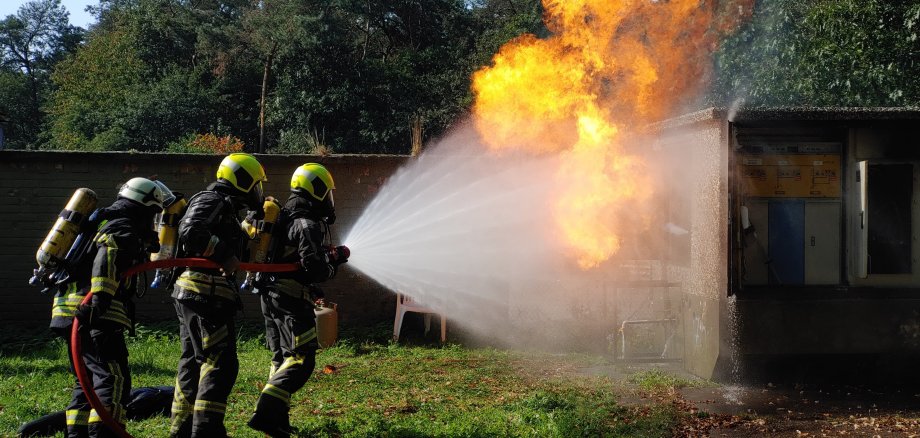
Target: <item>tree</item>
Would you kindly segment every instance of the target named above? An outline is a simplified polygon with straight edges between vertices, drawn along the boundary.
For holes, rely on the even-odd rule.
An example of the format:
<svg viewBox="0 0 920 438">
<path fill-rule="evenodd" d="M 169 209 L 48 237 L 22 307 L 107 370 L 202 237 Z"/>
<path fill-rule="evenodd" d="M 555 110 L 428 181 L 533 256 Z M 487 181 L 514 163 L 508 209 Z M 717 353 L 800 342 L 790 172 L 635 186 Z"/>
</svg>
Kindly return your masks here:
<svg viewBox="0 0 920 438">
<path fill-rule="evenodd" d="M 231 99 L 221 94 L 223 85 L 211 59 L 201 55 L 198 46 L 205 31 L 226 25 L 227 19 L 221 17 L 220 5 L 215 4 L 214 9 L 193 9 L 175 0 L 125 0 L 116 2 L 104 2 L 97 11 L 101 18 L 90 34 L 86 45 L 73 56 L 60 64 L 54 74 L 56 89 L 53 99 L 49 147 L 55 148 L 102 150 L 121 150 L 132 149 L 150 151 L 165 150 L 169 144 L 192 133 L 214 132 L 226 135 L 231 128 L 225 126 L 223 121 L 238 115 L 238 107 L 230 104 Z"/>
<path fill-rule="evenodd" d="M 44 118 L 42 108 L 50 87 L 49 76 L 53 65 L 78 47 L 82 39 L 82 29 L 68 24 L 68 13 L 60 4 L 60 0 L 36 0 L 21 6 L 15 15 L 9 15 L 0 21 L 0 112 L 7 114 L 10 119 L 7 137 L 11 147 L 24 148 L 36 143 Z"/>
<path fill-rule="evenodd" d="M 34 117 L 36 110 L 30 98 L 30 92 L 29 83 L 26 75 L 18 71 L 0 69 L 0 116 L 8 118 L 8 123 L 4 130 L 7 147 L 14 149 L 25 149 L 38 136 L 39 126 Z"/>
<path fill-rule="evenodd" d="M 763 0 L 758 3 L 751 21 L 725 42 L 715 56 L 716 75 L 710 100 L 717 104 L 726 104 L 739 97 L 754 105 L 888 106 L 920 105 L 920 82 L 915 81 L 920 71 L 920 4 L 913 2 L 890 2 L 882 0 L 824 0 L 813 2 L 800 2 L 792 0 Z"/>
<path fill-rule="evenodd" d="M 87 37 L 87 44 L 55 70 L 55 90 L 50 127 L 50 147 L 160 150 L 170 143 L 208 133 L 239 138 L 252 150 L 309 150 L 289 143 L 325 144 L 338 152 L 409 152 L 412 122 L 422 120 L 426 139 L 438 136 L 467 111 L 473 99 L 469 90 L 471 73 L 489 61 L 499 45 L 523 32 L 543 32 L 538 0 L 397 0 L 393 1 L 365 0 L 101 0 L 93 10 L 99 20 Z"/>
<path fill-rule="evenodd" d="M 34 108 L 38 108 L 40 82 L 44 80 L 50 68 L 64 53 L 71 52 L 80 43 L 82 36 L 82 29 L 70 25 L 68 19 L 70 13 L 60 4 L 60 0 L 34 0 L 20 7 L 16 15 L 9 15 L 0 22 L 0 47 L 2 47 L 2 61 L 4 65 L 20 69 L 25 73 L 29 80 L 31 96 Z"/>
<path fill-rule="evenodd" d="M 471 100 L 469 85 L 472 72 L 491 59 L 492 53 L 483 52 L 516 36 L 517 32 L 503 30 L 485 32 L 496 27 L 530 29 L 527 25 L 509 26 L 507 22 L 535 12 L 539 24 L 538 2 L 510 2 L 522 7 L 510 14 L 493 5 L 489 13 L 481 9 L 487 6 L 456 0 L 403 0 L 393 1 L 340 0 L 319 3 L 312 8 L 322 12 L 309 34 L 285 53 L 279 55 L 276 71 L 277 81 L 270 103 L 269 123 L 279 128 L 279 136 L 284 138 L 296 133 L 322 131 L 336 152 L 404 153 L 409 152 L 412 120 L 423 119 L 425 139 L 438 136 L 467 111 Z M 486 32 L 491 40 L 486 44 L 477 38 Z"/>
<path fill-rule="evenodd" d="M 317 18 L 306 2 L 298 0 L 282 0 L 271 2 L 258 2 L 242 16 L 240 37 L 242 45 L 247 48 L 262 63 L 262 75 L 259 102 L 259 135 L 257 152 L 265 153 L 265 139 L 266 101 L 268 96 L 273 65 L 279 52 L 284 52 L 301 40 L 310 38 L 308 28 L 316 25 Z"/>
<path fill-rule="evenodd" d="M 137 43 L 133 34 L 125 30 L 117 30 L 92 35 L 87 44 L 74 55 L 59 64 L 52 77 L 56 87 L 50 108 L 50 147 L 56 149 L 94 150 L 127 149 L 124 138 L 113 127 L 115 116 L 131 97 L 142 90 L 148 72 L 134 48 Z"/>
</svg>

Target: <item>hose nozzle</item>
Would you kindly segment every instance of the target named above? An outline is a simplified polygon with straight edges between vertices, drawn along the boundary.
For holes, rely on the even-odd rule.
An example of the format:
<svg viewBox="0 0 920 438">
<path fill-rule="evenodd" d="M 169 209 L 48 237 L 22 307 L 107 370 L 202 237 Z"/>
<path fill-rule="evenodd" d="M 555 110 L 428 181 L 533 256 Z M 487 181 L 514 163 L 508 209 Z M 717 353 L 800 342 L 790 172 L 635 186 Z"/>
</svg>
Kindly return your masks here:
<svg viewBox="0 0 920 438">
<path fill-rule="evenodd" d="M 350 256 L 350 250 L 346 245 L 334 246 L 330 245 L 325 247 L 327 257 L 330 263 L 337 265 L 347 262 L 347 260 Z"/>
</svg>

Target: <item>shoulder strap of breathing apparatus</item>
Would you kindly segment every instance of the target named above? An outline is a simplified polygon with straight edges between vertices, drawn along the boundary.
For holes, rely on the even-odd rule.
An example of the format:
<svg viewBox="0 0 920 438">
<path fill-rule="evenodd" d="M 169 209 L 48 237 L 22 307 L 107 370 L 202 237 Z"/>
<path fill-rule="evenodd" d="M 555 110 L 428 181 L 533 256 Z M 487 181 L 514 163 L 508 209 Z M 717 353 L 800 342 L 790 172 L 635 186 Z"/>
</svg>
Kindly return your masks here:
<svg viewBox="0 0 920 438">
<path fill-rule="evenodd" d="M 49 288 L 75 280 L 84 264 L 95 256 L 96 250 L 94 243 L 94 239 L 99 229 L 104 225 L 107 220 L 106 209 L 100 208 L 93 211 L 88 217 L 86 221 L 81 224 L 80 231 L 67 253 L 61 266 L 48 277 L 50 283 Z"/>
</svg>

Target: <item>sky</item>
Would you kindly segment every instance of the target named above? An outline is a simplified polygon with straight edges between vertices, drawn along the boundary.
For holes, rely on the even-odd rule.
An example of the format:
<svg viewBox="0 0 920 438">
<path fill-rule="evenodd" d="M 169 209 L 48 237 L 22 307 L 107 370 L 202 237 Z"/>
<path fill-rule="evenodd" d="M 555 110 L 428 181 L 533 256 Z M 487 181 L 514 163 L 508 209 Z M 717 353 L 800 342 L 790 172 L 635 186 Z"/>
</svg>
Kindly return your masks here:
<svg viewBox="0 0 920 438">
<path fill-rule="evenodd" d="M 87 5 L 95 5 L 99 2 L 96 0 L 62 0 L 61 3 L 67 9 L 70 14 L 70 24 L 86 28 L 91 23 L 95 22 L 95 18 L 85 10 Z M 4 18 L 9 15 L 15 14 L 19 8 L 30 0 L 0 0 L 0 19 Z"/>
</svg>

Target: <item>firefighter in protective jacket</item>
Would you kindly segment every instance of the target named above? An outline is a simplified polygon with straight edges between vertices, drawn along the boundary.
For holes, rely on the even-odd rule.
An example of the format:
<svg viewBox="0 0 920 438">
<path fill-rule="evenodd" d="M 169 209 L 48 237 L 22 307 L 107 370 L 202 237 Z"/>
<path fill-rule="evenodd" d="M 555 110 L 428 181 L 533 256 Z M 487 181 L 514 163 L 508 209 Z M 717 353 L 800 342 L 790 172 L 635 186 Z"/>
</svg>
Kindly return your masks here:
<svg viewBox="0 0 920 438">
<path fill-rule="evenodd" d="M 70 335 L 72 328 L 74 314 L 78 306 L 89 291 L 92 272 L 93 258 L 92 253 L 80 257 L 70 269 L 71 273 L 65 283 L 57 286 L 57 290 L 53 300 L 50 329 L 65 341 L 71 370 L 74 375 L 74 387 L 71 397 L 71 401 L 66 410 L 66 419 L 67 437 L 71 438 L 80 437 L 86 437 L 88 433 L 88 422 L 90 414 L 90 406 L 77 379 L 73 362 Z M 80 233 L 88 233 L 90 237 L 94 237 L 98 227 L 98 221 L 93 220 L 82 224 L 86 229 Z"/>
<path fill-rule="evenodd" d="M 153 219 L 172 199 L 172 193 L 162 183 L 144 178 L 133 178 L 123 185 L 115 202 L 110 206 L 97 211 L 91 225 L 98 228 L 93 241 L 95 245 L 76 263 L 74 281 L 61 287 L 52 312 L 52 329 L 62 334 L 67 331 L 75 316 L 80 320 L 82 355 L 95 392 L 115 420 L 123 425 L 125 421 L 125 408 L 131 388 L 131 379 L 128 366 L 128 354 L 123 331 L 133 329 L 133 308 L 132 297 L 136 291 L 136 276 L 124 280 L 120 275 L 127 269 L 146 260 L 150 253 L 157 251 L 157 237 L 153 230 Z M 66 412 L 67 437 L 111 437 L 118 436 L 102 423 L 97 411 L 91 410 L 83 392 L 77 384 Z M 94 295 L 87 304 L 80 304 L 88 291 Z"/>
<path fill-rule="evenodd" d="M 170 436 L 189 437 L 223 437 L 227 434 L 223 423 L 228 398 L 236 379 L 239 367 L 235 341 L 234 316 L 238 306 L 238 292 L 233 275 L 240 263 L 239 258 L 248 238 L 242 231 L 238 211 L 248 209 L 255 220 L 262 207 L 262 182 L 266 180 L 264 169 L 254 156 L 243 153 L 234 153 L 224 158 L 217 171 L 217 181 L 191 198 L 179 227 L 180 256 L 208 258 L 221 265 L 222 269 L 189 268 L 182 271 L 174 285 L 173 295 L 180 324 L 181 351 L 171 418 Z"/>
<path fill-rule="evenodd" d="M 305 385 L 315 366 L 315 355 L 318 348 L 313 300 L 323 299 L 322 292 L 312 284 L 334 277 L 338 265 L 347 261 L 347 249 L 340 247 L 327 251 L 324 245 L 328 232 L 328 226 L 334 222 L 335 215 L 332 191 L 335 187 L 331 174 L 321 164 L 309 163 L 297 168 L 290 183 L 292 192 L 281 213 L 281 228 L 273 234 L 276 240 L 271 258 L 273 263 L 299 263 L 302 269 L 294 272 L 263 275 L 258 283 L 266 329 L 266 337 L 272 353 L 271 375 L 259 397 L 254 415 L 249 420 L 248 425 L 273 437 L 286 437 L 290 435 L 289 410 L 291 396 Z"/>
</svg>

